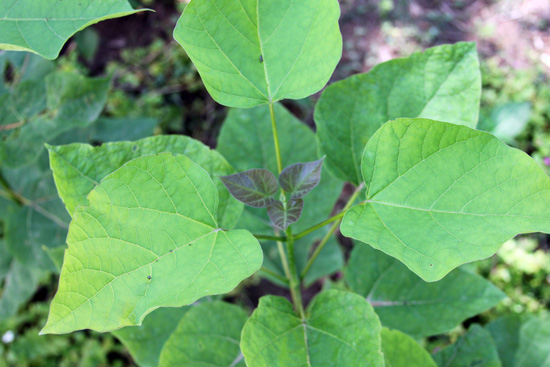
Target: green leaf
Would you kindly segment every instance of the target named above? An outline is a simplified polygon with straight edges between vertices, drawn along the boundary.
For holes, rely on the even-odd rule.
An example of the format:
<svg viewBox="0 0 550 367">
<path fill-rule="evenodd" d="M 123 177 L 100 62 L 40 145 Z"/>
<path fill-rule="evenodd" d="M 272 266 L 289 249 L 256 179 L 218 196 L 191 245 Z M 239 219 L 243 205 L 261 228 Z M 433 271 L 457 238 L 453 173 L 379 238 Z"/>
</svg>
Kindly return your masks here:
<svg viewBox="0 0 550 367">
<path fill-rule="evenodd" d="M 362 298 L 352 293 L 334 290 L 330 290 L 317 295 L 308 308 L 305 320 L 301 320 L 294 312 L 291 304 L 285 298 L 274 296 L 265 296 L 260 299 L 259 305 L 245 325 L 242 333 L 241 348 L 248 367 L 270 367 L 327 366 L 336 364 L 340 367 L 354 367 L 359 366 L 380 367 L 384 366 L 383 356 L 381 350 L 380 324 L 371 306 Z"/>
<path fill-rule="evenodd" d="M 353 291 L 367 298 L 378 314 L 383 325 L 400 330 L 410 335 L 417 337 L 436 335 L 450 331 L 466 319 L 482 312 L 498 304 L 505 296 L 502 292 L 482 277 L 462 269 L 456 269 L 440 281 L 429 283 L 425 282 L 395 259 L 369 246 L 357 244 L 351 254 L 345 276 L 346 281 Z"/>
<path fill-rule="evenodd" d="M 108 143 L 98 147 L 93 147 L 86 144 L 74 144 L 62 146 L 48 146 L 50 157 L 50 162 L 59 194 L 71 215 L 77 206 L 89 204 L 86 197 L 89 193 L 105 176 L 121 167 L 125 163 L 138 157 L 165 152 L 170 152 L 184 154 L 205 169 L 214 181 L 218 190 L 220 199 L 218 210 L 218 221 L 223 228 L 233 228 L 238 220 L 242 212 L 243 205 L 231 198 L 229 193 L 217 176 L 230 174 L 235 171 L 218 152 L 211 150 L 201 142 L 185 136 L 170 135 L 172 136 L 157 136 L 133 142 L 126 142 Z"/>
<path fill-rule="evenodd" d="M 287 98 L 300 99 L 315 93 L 325 86 L 340 59 L 342 50 L 342 38 L 338 27 L 339 5 L 336 0 L 283 0 L 278 2 L 249 0 L 238 1 L 226 0 L 192 0 L 186 7 L 174 31 L 174 38 L 182 45 L 197 68 L 208 91 L 217 102 L 226 106 L 246 108 Z"/>
<path fill-rule="evenodd" d="M 136 363 L 143 367 L 157 367 L 159 364 L 159 359 L 162 350 L 171 336 L 177 328 L 180 321 L 184 315 L 191 308 L 187 307 L 181 307 L 179 308 L 159 308 L 149 314 L 144 320 L 142 325 L 138 327 L 128 327 L 118 330 L 112 332 L 124 345 L 129 351 Z"/>
<path fill-rule="evenodd" d="M 475 324 L 471 326 L 466 334 L 457 340 L 455 344 L 444 349 L 440 352 L 434 355 L 435 360 L 439 366 L 452 367 L 501 367 L 501 364 L 496 347 L 489 333 L 479 325 Z"/>
<path fill-rule="evenodd" d="M 273 203 L 273 199 L 271 196 L 277 192 L 278 188 L 277 180 L 271 172 L 265 169 L 252 169 L 232 175 L 219 177 L 233 197 L 247 205 L 259 208 L 267 207 Z"/>
<path fill-rule="evenodd" d="M 386 367 L 438 367 L 428 352 L 423 348 L 413 339 L 409 336 L 396 330 L 391 330 L 387 328 L 382 328 L 381 337 L 382 335 L 382 349 Z"/>
<path fill-rule="evenodd" d="M 490 333 L 498 350 L 499 356 L 503 367 L 515 367 L 515 359 L 520 340 L 520 330 L 525 319 L 518 315 L 512 315 L 500 318 L 493 321 L 486 326 L 487 331 Z"/>
<path fill-rule="evenodd" d="M 66 41 L 78 31 L 100 21 L 132 14 L 143 10 L 133 10 L 127 0 L 103 0 L 99 2 L 91 0 L 68 1 L 48 0 L 37 2 L 33 0 L 5 0 L 0 5 L 0 16 L 2 20 L 0 24 L 0 48 L 8 50 L 30 51 L 49 59 L 55 59 Z"/>
<path fill-rule="evenodd" d="M 242 171 L 253 168 L 264 168 L 274 172 L 278 171 L 271 127 L 270 113 L 267 105 L 249 109 L 230 109 L 219 136 L 217 149 L 237 170 Z M 279 103 L 274 106 L 283 165 L 313 161 L 320 158 L 316 147 L 315 136 L 311 129 L 296 118 Z M 304 198 L 304 207 L 300 221 L 293 225 L 293 232 L 297 233 L 310 227 L 329 217 L 335 203 L 342 191 L 342 183 L 327 173 L 323 167 L 322 182 Z M 306 280 L 307 285 L 324 275 L 330 274 L 342 267 L 343 257 L 336 241 L 331 239 L 310 271 Z M 250 229 L 254 234 L 273 235 L 274 231 L 265 210 L 245 207 L 240 223 L 242 228 Z M 320 240 L 327 230 L 323 229 L 301 239 L 296 242 L 296 261 L 300 272 L 306 261 L 314 242 Z M 275 242 L 262 241 L 266 261 L 264 265 L 284 276 L 277 251 Z"/>
<path fill-rule="evenodd" d="M 300 218 L 303 208 L 304 204 L 302 199 L 297 199 L 299 200 L 294 200 L 286 204 L 286 207 L 281 201 L 277 200 L 267 208 L 267 212 L 269 217 L 271 221 L 276 227 L 285 231 L 292 224 L 297 222 Z"/>
<path fill-rule="evenodd" d="M 543 316 L 535 317 L 529 317 L 522 325 L 520 329 L 519 340 L 519 344 L 515 358 L 515 367 L 550 367 L 550 314 L 543 314 Z"/>
<path fill-rule="evenodd" d="M 279 182 L 282 189 L 291 194 L 290 199 L 300 199 L 306 195 L 318 185 L 321 179 L 321 169 L 324 158 L 311 162 L 294 164 L 287 167 L 283 170 L 279 176 Z"/>
<path fill-rule="evenodd" d="M 444 121 L 475 128 L 478 118 L 481 89 L 481 77 L 475 43 L 458 43 L 453 45 L 445 45 L 432 48 L 422 53 L 416 53 L 407 58 L 396 59 L 377 65 L 369 73 L 356 75 L 330 85 L 323 93 L 315 108 L 315 120 L 320 148 L 326 155 L 326 165 L 335 176 L 358 185 L 361 181 L 361 159 L 364 146 L 379 127 L 386 122 L 398 118 L 413 118 L 420 117 Z"/>
<path fill-rule="evenodd" d="M 222 302 L 208 302 L 194 307 L 184 316 L 174 332 L 167 341 L 161 353 L 159 367 L 174 367 L 213 366 L 221 367 L 234 366 L 245 367 L 239 345 L 242 329 L 248 317 L 245 311 L 238 306 Z"/>
<path fill-rule="evenodd" d="M 57 294 L 52 302 L 48 321 L 41 333 L 64 333 L 86 328 L 98 331 L 108 331 L 131 325 L 140 325 L 145 316 L 158 307 L 177 307 L 190 304 L 207 295 L 227 293 L 262 266 L 262 254 L 258 242 L 249 232 L 243 230 L 225 231 L 219 229 L 217 221 L 218 191 L 206 171 L 185 156 L 165 153 L 134 159 L 102 180 L 88 197 L 91 206 L 79 206 L 75 211 L 67 239 L 68 248 L 66 252 Z"/>
<path fill-rule="evenodd" d="M 341 228 L 342 234 L 369 244 L 400 260 L 426 281 L 436 281 L 461 264 L 486 258 L 494 254 L 502 243 L 520 233 L 533 232 L 550 232 L 550 180 L 536 162 L 523 152 L 507 146 L 492 135 L 462 126 L 424 119 L 400 119 L 385 124 L 370 140 L 365 148 L 362 164 L 362 172 L 367 188 L 366 202 L 351 208 L 344 217 Z"/>
<path fill-rule="evenodd" d="M 31 298 L 35 291 L 41 278 L 45 276 L 45 272 L 35 267 L 25 265 L 15 259 L 12 259 L 4 279 L 4 284 L 0 296 L 0 321 L 11 317 L 15 315 L 21 306 Z"/>
<path fill-rule="evenodd" d="M 65 242 L 69 220 L 62 203 L 57 194 L 51 173 L 47 167 L 47 162 L 38 162 L 29 167 L 13 169 L 2 168 L 0 172 L 17 197 L 22 201 L 22 205 L 11 205 L 5 208 L 1 208 L 6 214 L 4 218 L 4 239 L 6 248 L 14 258 L 27 266 L 46 270 L 55 271 L 55 266 L 42 247 L 53 248 L 62 246 Z M 3 186 L 0 190 L 0 196 L 9 197 Z"/>
<path fill-rule="evenodd" d="M 65 73 L 51 73 L 45 79 L 45 85 L 38 81 L 29 81 L 19 84 L 12 93 L 0 96 L 0 111 L 5 117 L 1 121 L 0 138 L 4 138 L 0 145 L 0 158 L 7 167 L 18 167 L 30 164 L 38 158 L 43 149 L 44 143 L 50 142 L 63 133 L 77 127 L 84 127 L 96 120 L 104 106 L 110 86 L 110 80 L 105 78 L 86 78 L 77 74 Z"/>
</svg>

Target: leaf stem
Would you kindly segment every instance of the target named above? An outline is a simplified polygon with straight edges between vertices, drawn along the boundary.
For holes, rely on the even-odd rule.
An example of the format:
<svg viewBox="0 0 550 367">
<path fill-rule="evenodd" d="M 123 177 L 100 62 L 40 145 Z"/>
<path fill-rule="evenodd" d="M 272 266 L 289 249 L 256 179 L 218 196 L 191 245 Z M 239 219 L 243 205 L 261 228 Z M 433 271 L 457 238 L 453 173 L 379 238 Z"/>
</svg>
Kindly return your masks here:
<svg viewBox="0 0 550 367">
<path fill-rule="evenodd" d="M 324 221 L 313 226 L 295 235 L 294 238 L 296 240 L 305 236 L 331 223 L 340 219 L 344 216 L 345 212 L 346 211 L 343 211 L 329 218 Z"/>
<path fill-rule="evenodd" d="M 282 161 L 280 151 L 279 141 L 275 116 L 274 107 L 272 102 L 270 102 L 269 105 L 270 114 L 271 118 L 271 122 L 275 148 L 278 171 L 279 175 L 282 171 Z"/>
<path fill-rule="evenodd" d="M 332 235 L 338 227 L 342 219 L 341 219 L 345 213 L 353 204 L 360 193 L 364 186 L 364 182 L 357 187 L 352 195 L 340 213 L 341 215 L 334 223 L 326 234 L 322 239 L 307 263 L 300 275 L 300 279 L 303 280 L 318 256 Z"/>
<path fill-rule="evenodd" d="M 297 274 L 294 251 L 294 238 L 291 232 L 290 226 L 287 230 L 287 240 L 286 244 L 288 253 L 288 264 L 290 272 L 290 289 L 291 295 L 296 311 L 303 321 L 305 319 L 305 314 L 302 302 L 300 286 L 300 281 Z"/>
<path fill-rule="evenodd" d="M 289 283 L 288 279 L 287 279 L 284 277 L 265 267 L 261 267 L 261 269 L 260 270 L 266 274 L 288 285 Z"/>
<path fill-rule="evenodd" d="M 268 240 L 275 241 L 286 242 L 287 238 L 282 236 L 278 236 L 262 235 L 253 234 L 254 237 L 259 240 Z"/>
</svg>

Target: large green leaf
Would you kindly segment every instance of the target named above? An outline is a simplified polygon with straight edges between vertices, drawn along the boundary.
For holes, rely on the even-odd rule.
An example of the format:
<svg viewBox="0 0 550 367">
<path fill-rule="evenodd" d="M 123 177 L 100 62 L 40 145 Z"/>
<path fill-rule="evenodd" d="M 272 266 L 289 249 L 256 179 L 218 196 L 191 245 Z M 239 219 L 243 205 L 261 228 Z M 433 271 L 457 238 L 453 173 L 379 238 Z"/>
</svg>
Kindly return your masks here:
<svg viewBox="0 0 550 367">
<path fill-rule="evenodd" d="M 68 244 L 57 294 L 52 302 L 48 321 L 41 333 L 64 333 L 86 328 L 102 331 L 108 331 L 131 325 L 140 325 L 145 315 L 159 307 L 177 307 L 190 304 L 207 295 L 227 293 L 260 268 L 262 261 L 261 249 L 256 239 L 245 230 L 226 231 L 219 229 L 217 221 L 218 191 L 207 172 L 185 156 L 163 153 L 134 159 L 103 179 L 88 197 L 90 205 L 78 207 L 75 211 L 67 239 Z"/>
<path fill-rule="evenodd" d="M 218 210 L 218 221 L 223 228 L 233 228 L 241 215 L 243 205 L 230 197 L 229 193 L 217 176 L 232 174 L 234 170 L 218 152 L 211 150 L 200 142 L 189 137 L 172 135 L 173 136 L 158 136 L 144 139 L 134 142 L 124 142 L 108 143 L 98 147 L 93 147 L 86 144 L 74 144 L 62 146 L 48 146 L 51 167 L 54 173 L 54 177 L 59 193 L 65 204 L 68 212 L 72 213 L 77 206 L 89 204 L 86 197 L 102 178 L 121 167 L 125 163 L 138 157 L 165 152 L 184 154 L 207 171 L 216 184 L 220 198 Z"/>
<path fill-rule="evenodd" d="M 223 302 L 208 302 L 194 307 L 184 316 L 174 332 L 167 341 L 161 353 L 159 367 L 171 367 L 175 366 L 182 367 L 206 366 L 219 367 L 246 367 L 239 346 L 242 330 L 248 316 L 244 310 L 237 306 Z"/>
<path fill-rule="evenodd" d="M 503 293 L 482 277 L 462 269 L 456 269 L 440 281 L 429 283 L 425 282 L 395 259 L 369 246 L 357 244 L 351 254 L 346 272 L 346 281 L 352 290 L 365 297 L 375 309 L 383 325 L 400 330 L 410 335 L 421 337 L 439 334 L 449 331 L 466 319 L 493 307 L 505 297 Z"/>
<path fill-rule="evenodd" d="M 363 154 L 362 173 L 367 187 L 366 202 L 351 208 L 344 217 L 341 230 L 345 236 L 360 240 L 397 258 L 425 280 L 434 281 L 441 279 L 452 269 L 462 264 L 491 256 L 503 242 L 520 233 L 531 232 L 550 232 L 550 180 L 536 162 L 523 152 L 507 146 L 492 135 L 462 126 L 424 119 L 400 119 L 384 124 L 369 141 Z"/>
<path fill-rule="evenodd" d="M 185 9 L 174 31 L 174 37 L 184 48 L 196 66 L 208 91 L 217 102 L 228 106 L 245 108 L 276 101 L 286 98 L 300 99 L 317 92 L 326 84 L 340 58 L 342 50 L 342 39 L 338 28 L 339 6 L 337 0 L 284 0 L 280 1 L 232 0 L 192 0 Z"/>
<path fill-rule="evenodd" d="M 438 367 L 428 352 L 417 343 L 414 339 L 407 335 L 396 330 L 391 330 L 383 327 L 381 335 L 382 337 L 382 350 L 384 355 L 385 367 Z"/>
<path fill-rule="evenodd" d="M 448 367 L 502 367 L 495 344 L 491 337 L 490 333 L 477 324 L 471 326 L 466 334 L 457 340 L 455 344 L 444 349 L 433 356 L 439 366 Z"/>
<path fill-rule="evenodd" d="M 355 367 L 359 366 L 380 367 L 385 366 L 381 349 L 380 323 L 371 306 L 362 298 L 352 293 L 333 290 L 318 294 L 310 305 L 304 320 L 296 316 L 290 303 L 284 298 L 273 296 L 261 297 L 259 305 L 245 325 L 242 333 L 241 348 L 248 367 L 288 367 L 309 366 L 313 367 L 324 366 Z"/>
<path fill-rule="evenodd" d="M 326 162 L 331 172 L 343 180 L 357 184 L 361 183 L 361 158 L 365 144 L 380 126 L 390 120 L 404 117 L 411 118 L 422 117 L 475 127 L 478 117 L 481 88 L 481 78 L 478 59 L 474 43 L 458 43 L 454 45 L 445 45 L 431 48 L 422 53 L 416 53 L 407 58 L 395 59 L 376 66 L 369 73 L 356 75 L 335 83 L 326 88 L 316 106 L 315 115 L 318 138 L 321 149 L 327 156 Z"/>
<path fill-rule="evenodd" d="M 75 128 L 87 126 L 97 119 L 105 103 L 110 85 L 109 79 L 101 78 L 86 78 L 77 74 L 65 73 L 50 73 L 45 78 L 45 82 L 29 80 L 18 84 L 11 93 L 0 94 L 0 113 L 2 117 L 0 124 L 0 158 L 5 166 L 16 167 L 27 165 L 35 161 L 43 150 L 43 143 L 52 141 L 63 133 Z"/>
<path fill-rule="evenodd" d="M 222 127 L 218 141 L 217 150 L 239 171 L 255 168 L 264 168 L 277 173 L 277 165 L 269 112 L 267 105 L 250 109 L 231 109 Z M 275 109 L 282 161 L 284 166 L 302 162 L 310 162 L 318 159 L 314 133 L 281 105 L 275 104 Z M 342 190 L 342 184 L 335 179 L 323 168 L 320 184 L 304 197 L 304 207 L 300 220 L 292 226 L 294 234 L 328 218 L 331 211 Z M 323 265 L 315 263 L 306 280 L 308 284 L 322 276 L 332 273 L 343 265 L 343 258 L 336 241 L 331 239 L 330 244 L 326 246 L 318 259 Z M 245 207 L 240 223 L 243 228 L 247 228 L 257 234 L 273 235 L 274 230 L 265 210 Z M 320 240 L 324 231 L 319 231 L 301 239 L 295 244 L 298 269 L 305 265 L 309 251 L 315 240 Z M 266 257 L 265 267 L 284 275 L 279 265 L 275 242 L 261 241 Z M 273 261 L 269 261 L 270 256 Z"/>
<path fill-rule="evenodd" d="M 30 51 L 38 54 L 48 59 L 56 59 L 62 47 L 69 38 L 78 31 L 102 20 L 120 17 L 138 12 L 131 7 L 127 0 L 104 0 L 100 1 L 88 0 L 71 1 L 51 0 L 5 0 L 0 3 L 0 48 L 8 50 Z"/>
</svg>

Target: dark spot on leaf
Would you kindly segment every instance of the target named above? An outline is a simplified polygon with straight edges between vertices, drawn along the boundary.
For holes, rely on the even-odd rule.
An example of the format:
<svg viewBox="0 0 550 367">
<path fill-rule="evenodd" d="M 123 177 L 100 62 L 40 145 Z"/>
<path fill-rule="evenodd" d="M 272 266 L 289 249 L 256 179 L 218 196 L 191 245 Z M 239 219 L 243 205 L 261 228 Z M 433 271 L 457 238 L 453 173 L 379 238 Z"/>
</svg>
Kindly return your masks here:
<svg viewBox="0 0 550 367">
<path fill-rule="evenodd" d="M 260 55 L 259 60 L 262 64 L 263 61 L 263 55 Z"/>
<path fill-rule="evenodd" d="M 132 151 L 136 151 L 138 149 L 137 145 L 135 145 L 132 147 Z"/>
<path fill-rule="evenodd" d="M 434 264 L 429 264 L 430 267 L 434 266 L 432 265 Z"/>
<path fill-rule="evenodd" d="M 172 251 L 174 250 L 169 250 L 170 253 L 174 252 Z"/>
<path fill-rule="evenodd" d="M 152 277 L 150 276 L 147 277 L 150 281 Z"/>
</svg>

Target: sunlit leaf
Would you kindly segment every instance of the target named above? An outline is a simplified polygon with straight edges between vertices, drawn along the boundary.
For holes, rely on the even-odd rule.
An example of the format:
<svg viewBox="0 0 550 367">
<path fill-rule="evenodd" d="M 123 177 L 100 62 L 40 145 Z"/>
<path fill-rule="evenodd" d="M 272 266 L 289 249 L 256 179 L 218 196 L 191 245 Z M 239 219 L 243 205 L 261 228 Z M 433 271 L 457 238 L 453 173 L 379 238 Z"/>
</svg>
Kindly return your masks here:
<svg viewBox="0 0 550 367">
<path fill-rule="evenodd" d="M 218 103 L 229 106 L 246 108 L 287 98 L 296 99 L 307 97 L 324 87 L 339 61 L 342 50 L 342 40 L 338 25 L 340 10 L 337 0 L 295 0 L 267 1 L 245 0 L 240 1 L 226 0 L 192 0 L 186 7 L 174 31 L 174 37 L 182 45 L 197 68 L 208 91 Z"/>
<path fill-rule="evenodd" d="M 0 3 L 0 48 L 8 50 L 30 51 L 38 54 L 48 59 L 55 59 L 67 40 L 78 31 L 100 21 L 132 14 L 142 10 L 134 10 L 126 0 L 104 0 L 100 1 L 88 0 L 71 1 L 51 0 L 42 0 L 38 2 L 33 0 L 5 0 Z"/>
<path fill-rule="evenodd" d="M 396 330 L 391 330 L 386 328 L 382 328 L 382 349 L 386 367 L 438 367 L 428 352 L 417 343 L 414 339 L 407 335 Z"/>
<path fill-rule="evenodd" d="M 242 230 L 222 231 L 217 224 L 218 190 L 206 171 L 185 156 L 166 153 L 134 159 L 106 177 L 88 196 L 90 206 L 80 206 L 75 211 L 67 239 L 68 248 L 62 270 L 58 291 L 52 302 L 48 321 L 41 333 L 64 333 L 86 328 L 98 331 L 108 331 L 131 325 L 140 325 L 145 316 L 158 307 L 177 307 L 190 304 L 203 296 L 227 293 L 261 267 L 262 255 L 258 242 L 249 232 Z"/>
<path fill-rule="evenodd" d="M 502 243 L 520 233 L 535 232 L 550 233 L 550 179 L 534 161 L 523 152 L 507 146 L 492 135 L 462 126 L 425 119 L 401 119 L 385 124 L 369 141 L 363 154 L 362 172 L 367 188 L 366 201 L 350 209 L 343 219 L 341 230 L 344 235 L 367 243 L 398 259 L 426 281 L 436 281 L 461 264 L 486 258 L 495 253 Z"/>
</svg>

